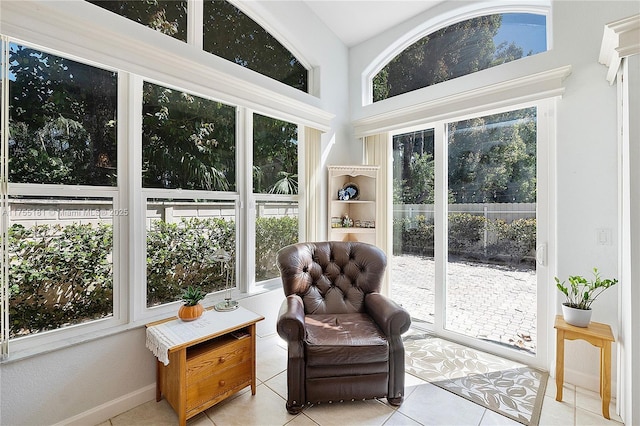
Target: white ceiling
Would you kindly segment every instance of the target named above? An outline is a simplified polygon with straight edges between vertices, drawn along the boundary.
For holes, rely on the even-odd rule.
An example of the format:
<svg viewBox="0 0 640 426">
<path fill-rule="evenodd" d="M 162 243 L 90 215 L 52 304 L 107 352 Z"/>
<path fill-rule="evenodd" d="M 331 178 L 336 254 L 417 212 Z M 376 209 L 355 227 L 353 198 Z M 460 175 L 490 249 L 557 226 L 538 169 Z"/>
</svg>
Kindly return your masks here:
<svg viewBox="0 0 640 426">
<path fill-rule="evenodd" d="M 370 38 L 444 1 L 445 0 L 303 0 L 316 15 L 349 47 L 353 46 Z"/>
</svg>

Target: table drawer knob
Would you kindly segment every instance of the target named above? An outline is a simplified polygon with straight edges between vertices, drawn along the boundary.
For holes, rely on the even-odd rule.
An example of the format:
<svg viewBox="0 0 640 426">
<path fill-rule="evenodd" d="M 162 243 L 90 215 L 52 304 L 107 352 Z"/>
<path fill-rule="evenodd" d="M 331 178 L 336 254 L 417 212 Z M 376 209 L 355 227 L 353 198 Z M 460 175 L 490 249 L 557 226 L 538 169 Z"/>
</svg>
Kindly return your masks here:
<svg viewBox="0 0 640 426">
<path fill-rule="evenodd" d="M 224 380 L 220 380 L 219 382 L 219 386 L 222 387 L 223 387 L 227 384 L 226 383 Z"/>
<path fill-rule="evenodd" d="M 219 363 L 221 364 L 225 362 L 227 360 L 223 357 L 220 357 L 219 359 Z"/>
</svg>

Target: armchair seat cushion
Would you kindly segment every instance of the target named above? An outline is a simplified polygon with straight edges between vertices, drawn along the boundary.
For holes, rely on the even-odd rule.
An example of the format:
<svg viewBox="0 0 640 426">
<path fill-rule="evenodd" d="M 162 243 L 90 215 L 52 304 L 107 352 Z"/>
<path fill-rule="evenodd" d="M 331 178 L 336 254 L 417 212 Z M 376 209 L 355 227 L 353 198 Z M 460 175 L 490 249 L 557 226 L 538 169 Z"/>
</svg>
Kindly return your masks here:
<svg viewBox="0 0 640 426">
<path fill-rule="evenodd" d="M 306 352 L 307 366 L 311 367 L 326 366 L 337 366 L 387 363 L 389 358 L 389 346 L 387 340 L 370 316 L 364 313 L 354 313 L 350 314 L 327 314 L 309 315 L 305 316 L 306 338 Z"/>
</svg>

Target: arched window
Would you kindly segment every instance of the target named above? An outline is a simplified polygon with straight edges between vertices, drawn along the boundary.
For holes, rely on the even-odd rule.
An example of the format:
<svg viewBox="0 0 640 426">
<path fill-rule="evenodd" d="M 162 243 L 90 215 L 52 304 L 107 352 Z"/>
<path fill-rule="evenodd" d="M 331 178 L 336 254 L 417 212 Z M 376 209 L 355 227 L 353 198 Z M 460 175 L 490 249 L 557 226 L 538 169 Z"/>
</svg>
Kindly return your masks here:
<svg viewBox="0 0 640 426">
<path fill-rule="evenodd" d="M 442 28 L 423 37 L 396 56 L 373 77 L 373 101 L 375 102 L 469 74 L 524 57 L 547 51 L 546 16 L 532 13 L 502 13 L 476 17 Z"/>
</svg>

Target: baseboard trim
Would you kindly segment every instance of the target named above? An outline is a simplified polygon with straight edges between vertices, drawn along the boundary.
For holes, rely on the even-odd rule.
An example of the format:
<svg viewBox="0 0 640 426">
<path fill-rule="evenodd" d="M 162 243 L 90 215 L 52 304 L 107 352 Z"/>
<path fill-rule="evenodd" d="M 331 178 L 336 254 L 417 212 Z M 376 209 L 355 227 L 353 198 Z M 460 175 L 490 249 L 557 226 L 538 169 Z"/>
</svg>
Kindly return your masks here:
<svg viewBox="0 0 640 426">
<path fill-rule="evenodd" d="M 93 425 L 97 425 L 106 421 L 111 418 L 116 416 L 151 400 L 155 400 L 156 390 L 155 383 L 105 403 L 79 414 L 55 424 L 54 426 L 85 426 L 89 424 Z"/>
<path fill-rule="evenodd" d="M 565 368 L 564 379 L 564 383 L 568 383 L 582 388 L 596 392 L 599 392 L 600 382 L 599 371 L 596 371 L 596 374 L 588 374 L 577 370 Z M 611 387 L 611 396 L 615 398 L 617 395 L 617 382 L 614 369 L 612 370 Z"/>
</svg>

